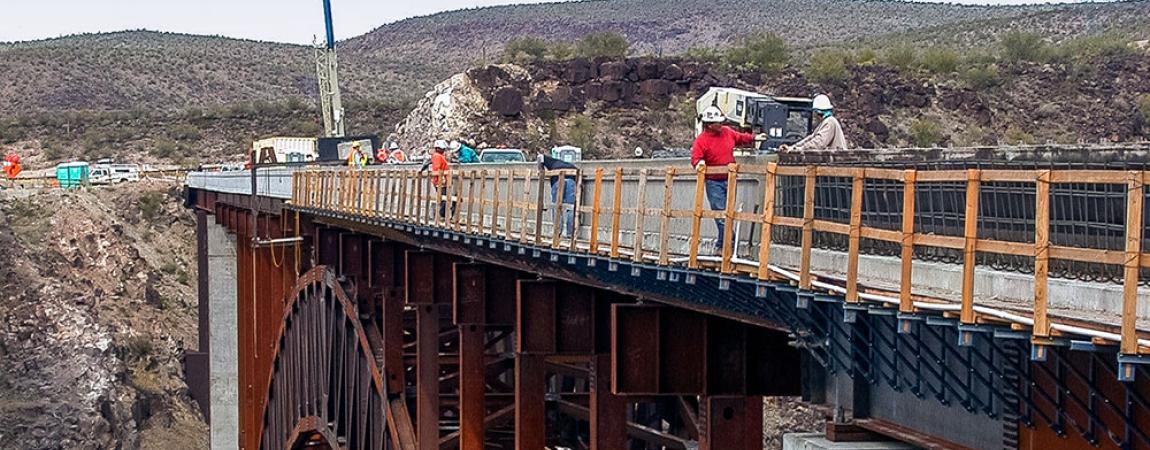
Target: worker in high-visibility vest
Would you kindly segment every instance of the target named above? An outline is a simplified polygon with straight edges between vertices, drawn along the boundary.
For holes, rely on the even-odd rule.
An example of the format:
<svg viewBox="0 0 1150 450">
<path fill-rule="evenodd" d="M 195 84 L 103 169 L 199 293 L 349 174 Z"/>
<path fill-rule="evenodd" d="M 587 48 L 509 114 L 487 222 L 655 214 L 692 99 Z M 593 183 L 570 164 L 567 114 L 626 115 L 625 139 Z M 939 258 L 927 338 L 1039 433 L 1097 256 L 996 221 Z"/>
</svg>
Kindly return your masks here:
<svg viewBox="0 0 1150 450">
<path fill-rule="evenodd" d="M 3 171 L 7 178 L 11 180 L 16 178 L 22 170 L 19 156 L 12 154 L 5 155 L 3 162 Z"/>
<path fill-rule="evenodd" d="M 362 168 L 366 166 L 368 161 L 368 157 L 362 150 L 360 142 L 357 142 L 352 145 L 348 155 L 348 167 L 353 168 Z"/>
</svg>

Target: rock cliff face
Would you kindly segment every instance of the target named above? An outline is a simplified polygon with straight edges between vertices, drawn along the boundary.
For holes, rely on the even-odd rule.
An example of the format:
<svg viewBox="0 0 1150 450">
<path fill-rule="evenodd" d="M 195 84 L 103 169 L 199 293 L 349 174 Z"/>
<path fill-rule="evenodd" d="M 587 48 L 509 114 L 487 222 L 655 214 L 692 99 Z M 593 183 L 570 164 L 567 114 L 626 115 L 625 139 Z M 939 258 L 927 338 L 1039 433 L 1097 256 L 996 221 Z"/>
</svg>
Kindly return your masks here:
<svg viewBox="0 0 1150 450">
<path fill-rule="evenodd" d="M 185 346 L 196 344 L 193 229 L 186 212 L 179 206 L 174 183 L 144 183 L 74 192 L 48 191 L 0 191 L 0 338 L 0 447 L 18 449 L 186 449 L 207 448 L 207 426 L 188 396 L 180 362 Z"/>
<path fill-rule="evenodd" d="M 876 65 L 850 66 L 843 81 L 816 83 L 792 68 L 775 75 L 752 72 L 726 72 L 707 63 L 673 58 L 635 58 L 623 60 L 585 60 L 477 67 L 452 77 L 427 94 L 398 129 L 404 142 L 410 147 L 426 148 L 432 140 L 462 138 L 481 144 L 537 148 L 571 143 L 590 149 L 590 157 L 629 156 L 636 146 L 652 150 L 689 148 L 693 135 L 694 100 L 711 86 L 728 86 L 789 97 L 829 93 L 850 142 L 859 147 L 962 146 L 1013 144 L 1127 142 L 1146 138 L 1150 133 L 1139 99 L 1150 93 L 1150 57 L 1136 54 L 1100 58 L 1089 68 L 1064 65 L 1021 63 L 996 68 L 994 81 L 976 88 L 957 74 L 933 75 Z"/>
</svg>

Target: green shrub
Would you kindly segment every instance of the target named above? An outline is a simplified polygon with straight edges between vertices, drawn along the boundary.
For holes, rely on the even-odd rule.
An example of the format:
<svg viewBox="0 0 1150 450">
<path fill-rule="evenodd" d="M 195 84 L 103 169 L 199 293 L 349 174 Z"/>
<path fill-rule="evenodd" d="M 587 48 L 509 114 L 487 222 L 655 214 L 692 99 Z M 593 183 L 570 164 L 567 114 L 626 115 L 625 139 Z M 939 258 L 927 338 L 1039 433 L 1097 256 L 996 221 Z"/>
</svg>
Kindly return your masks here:
<svg viewBox="0 0 1150 450">
<path fill-rule="evenodd" d="M 1143 116 L 1145 123 L 1150 124 L 1150 94 L 1142 94 L 1138 99 L 1138 106 L 1139 110 Z"/>
<path fill-rule="evenodd" d="M 726 51 L 725 58 L 726 64 L 734 68 L 763 71 L 763 72 L 776 73 L 784 69 L 790 58 L 788 47 L 784 40 L 774 33 L 758 33 L 742 39 L 738 44 Z"/>
<path fill-rule="evenodd" d="M 723 57 L 723 53 L 711 47 L 691 46 L 685 53 L 686 58 L 697 61 L 704 62 L 716 63 L 721 61 Z"/>
<path fill-rule="evenodd" d="M 552 43 L 547 52 L 547 54 L 553 59 L 559 61 L 565 61 L 574 58 L 577 53 L 575 46 L 570 43 L 563 42 Z"/>
<path fill-rule="evenodd" d="M 954 140 L 957 145 L 964 146 L 975 146 L 992 145 L 995 143 L 993 133 L 989 130 L 983 127 L 976 125 L 970 125 L 960 133 L 954 136 Z"/>
<path fill-rule="evenodd" d="M 504 48 L 503 60 L 507 62 L 515 62 L 520 63 L 534 61 L 544 58 L 548 51 L 548 43 L 544 40 L 540 38 L 532 36 L 525 36 L 510 40 Z"/>
<path fill-rule="evenodd" d="M 846 81 L 849 74 L 846 61 L 848 56 L 842 52 L 838 51 L 825 51 L 814 54 L 811 58 L 809 66 L 806 71 L 807 77 L 816 82 L 821 83 L 838 84 Z"/>
<path fill-rule="evenodd" d="M 962 75 L 962 79 L 969 88 L 977 90 L 989 89 L 1000 85 L 1002 81 L 1000 74 L 996 66 L 992 65 L 978 65 L 968 68 Z"/>
<path fill-rule="evenodd" d="M 914 120 L 909 127 L 910 138 L 913 144 L 919 147 L 930 147 L 941 143 L 944 137 L 940 126 L 936 122 L 926 119 L 920 118 Z"/>
<path fill-rule="evenodd" d="M 1022 61 L 1041 61 L 1046 57 L 1047 53 L 1046 45 L 1038 34 L 1028 32 L 1014 31 L 1004 36 L 1000 42 L 1003 59 L 1009 62 Z"/>
<path fill-rule="evenodd" d="M 915 63 L 918 56 L 914 48 L 905 46 L 888 49 L 883 56 L 883 62 L 888 65 L 901 71 L 909 70 Z"/>
<path fill-rule="evenodd" d="M 944 74 L 956 72 L 959 62 L 959 55 L 954 51 L 947 49 L 932 48 L 923 53 L 919 59 L 919 63 L 921 67 L 929 72 L 937 74 Z"/>
<path fill-rule="evenodd" d="M 162 207 L 164 200 L 164 198 L 162 194 L 155 192 L 147 192 L 140 196 L 137 203 L 142 216 L 146 220 L 151 221 L 159 217 L 162 211 Z"/>
<path fill-rule="evenodd" d="M 581 148 L 588 153 L 595 153 L 594 140 L 597 133 L 595 124 L 589 117 L 581 115 L 574 118 L 569 127 L 566 136 L 567 140 L 570 144 Z"/>
<path fill-rule="evenodd" d="M 857 51 L 854 57 L 856 64 L 862 66 L 869 66 L 875 64 L 878 60 L 878 56 L 875 50 L 870 48 L 865 48 Z"/>
<path fill-rule="evenodd" d="M 173 125 L 168 131 L 168 136 L 177 141 L 197 141 L 202 138 L 201 134 L 195 126 L 188 124 L 182 124 Z"/>
<path fill-rule="evenodd" d="M 1037 143 L 1037 139 L 1032 135 L 1016 125 L 1011 125 L 1005 133 L 1004 138 L 1006 144 L 1015 145 L 1033 145 Z"/>
<path fill-rule="evenodd" d="M 587 58 L 594 58 L 603 57 L 617 59 L 621 59 L 627 56 L 630 48 L 630 44 L 626 37 L 618 33 L 612 32 L 602 32 L 589 34 L 578 41 L 576 48 L 578 55 Z"/>
</svg>

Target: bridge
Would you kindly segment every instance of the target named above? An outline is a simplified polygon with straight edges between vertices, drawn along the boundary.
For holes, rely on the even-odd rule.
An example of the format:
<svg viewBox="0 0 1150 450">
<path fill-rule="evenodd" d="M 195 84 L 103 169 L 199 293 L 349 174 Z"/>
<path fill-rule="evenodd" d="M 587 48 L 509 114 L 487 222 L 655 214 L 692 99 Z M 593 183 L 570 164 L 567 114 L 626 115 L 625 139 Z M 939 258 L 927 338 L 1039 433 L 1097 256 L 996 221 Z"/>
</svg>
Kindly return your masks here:
<svg viewBox="0 0 1150 450">
<path fill-rule="evenodd" d="M 928 448 L 1150 448 L 1150 381 L 1144 365 L 1150 348 L 1146 236 L 1146 170 L 1141 166 L 1005 162 L 1000 160 L 909 162 L 874 157 L 781 161 L 757 159 L 696 171 L 684 160 L 583 162 L 578 171 L 543 171 L 532 165 L 466 165 L 438 174 L 406 168 L 259 167 L 253 172 L 191 173 L 186 202 L 197 214 L 201 332 L 199 351 L 188 354 L 189 385 L 210 416 L 213 446 L 430 449 L 453 448 L 762 449 L 763 396 L 798 396 L 827 414 L 826 437 L 840 441 L 880 436 Z M 563 235 L 564 210 L 551 200 L 565 195 L 559 177 L 575 177 L 574 233 Z M 706 176 L 724 176 L 730 189 L 725 209 L 711 210 L 703 199 Z M 716 236 L 714 218 L 726 221 L 725 233 Z"/>
</svg>

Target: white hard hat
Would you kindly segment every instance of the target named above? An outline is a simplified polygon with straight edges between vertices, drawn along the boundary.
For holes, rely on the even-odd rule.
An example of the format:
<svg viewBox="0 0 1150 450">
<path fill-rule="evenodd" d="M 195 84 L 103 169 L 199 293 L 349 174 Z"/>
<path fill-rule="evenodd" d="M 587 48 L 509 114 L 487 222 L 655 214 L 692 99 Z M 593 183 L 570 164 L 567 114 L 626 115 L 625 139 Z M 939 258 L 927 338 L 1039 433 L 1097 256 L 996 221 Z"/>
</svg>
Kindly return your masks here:
<svg viewBox="0 0 1150 450">
<path fill-rule="evenodd" d="M 445 140 L 436 140 L 435 142 L 434 140 L 433 148 L 438 149 L 445 149 L 449 146 Z"/>
<path fill-rule="evenodd" d="M 832 110 L 833 106 L 828 96 L 823 94 L 820 94 L 814 97 L 812 108 L 818 110 Z"/>
<path fill-rule="evenodd" d="M 395 142 L 391 142 L 389 148 L 389 150 L 397 150 L 399 149 L 399 145 Z"/>
<path fill-rule="evenodd" d="M 461 148 L 461 144 L 458 140 L 454 140 L 450 142 L 450 148 L 453 150 L 457 150 Z"/>
<path fill-rule="evenodd" d="M 725 118 L 722 112 L 718 107 L 714 106 L 710 106 L 705 109 L 702 114 L 702 122 L 707 123 L 719 123 L 724 122 Z"/>
</svg>

